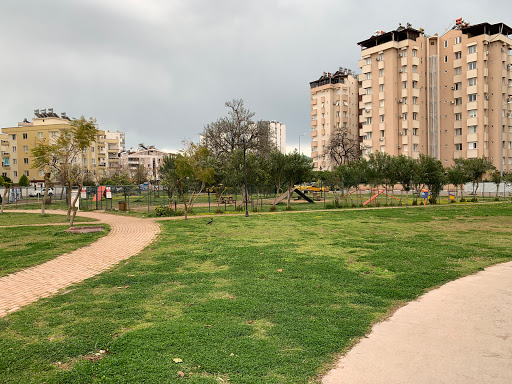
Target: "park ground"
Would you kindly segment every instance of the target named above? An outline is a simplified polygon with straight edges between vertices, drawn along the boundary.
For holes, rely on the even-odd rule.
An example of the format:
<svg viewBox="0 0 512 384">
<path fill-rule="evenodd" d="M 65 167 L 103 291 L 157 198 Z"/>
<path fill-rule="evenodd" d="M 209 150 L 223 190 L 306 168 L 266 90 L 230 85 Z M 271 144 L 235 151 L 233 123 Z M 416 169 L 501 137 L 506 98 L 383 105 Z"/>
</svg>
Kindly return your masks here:
<svg viewBox="0 0 512 384">
<path fill-rule="evenodd" d="M 162 230 L 157 240 L 142 252 L 105 272 L 74 286 L 64 294 L 41 300 L 0 319 L 0 381 L 4 383 L 94 383 L 98 382 L 125 383 L 143 382 L 176 383 L 186 381 L 190 383 L 313 383 L 378 322 L 390 316 L 395 310 L 424 293 L 447 282 L 483 269 L 487 266 L 511 260 L 512 206 L 508 203 L 452 205 L 385 209 L 300 212 L 244 216 L 218 216 L 207 226 L 208 218 L 160 221 Z"/>
</svg>

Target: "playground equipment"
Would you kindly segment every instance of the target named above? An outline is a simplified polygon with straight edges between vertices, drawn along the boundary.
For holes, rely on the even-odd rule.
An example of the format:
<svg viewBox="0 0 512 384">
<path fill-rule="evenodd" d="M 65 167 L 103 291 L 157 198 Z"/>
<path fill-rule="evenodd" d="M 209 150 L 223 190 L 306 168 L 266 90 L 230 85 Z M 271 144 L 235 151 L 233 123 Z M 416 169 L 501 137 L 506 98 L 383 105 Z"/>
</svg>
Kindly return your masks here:
<svg viewBox="0 0 512 384">
<path fill-rule="evenodd" d="M 389 197 L 391 197 L 398 201 L 400 201 L 399 199 L 391 195 L 387 194 L 385 189 L 381 190 L 376 189 L 372 189 L 372 193 L 374 191 L 378 191 L 374 195 L 365 202 L 364 201 L 363 206 L 365 206 L 373 200 L 377 198 L 379 195 L 383 194 Z"/>
<path fill-rule="evenodd" d="M 105 194 L 106 188 L 105 186 L 99 186 L 97 189 L 95 196 L 93 197 L 93 201 L 101 201 L 104 194 Z"/>
<path fill-rule="evenodd" d="M 298 194 L 299 196 L 305 200 L 310 203 L 314 203 L 314 201 L 298 189 L 296 188 L 292 188 L 290 189 L 281 195 L 276 198 L 273 203 L 275 205 L 279 203 L 288 197 L 289 194 L 294 192 Z"/>
</svg>

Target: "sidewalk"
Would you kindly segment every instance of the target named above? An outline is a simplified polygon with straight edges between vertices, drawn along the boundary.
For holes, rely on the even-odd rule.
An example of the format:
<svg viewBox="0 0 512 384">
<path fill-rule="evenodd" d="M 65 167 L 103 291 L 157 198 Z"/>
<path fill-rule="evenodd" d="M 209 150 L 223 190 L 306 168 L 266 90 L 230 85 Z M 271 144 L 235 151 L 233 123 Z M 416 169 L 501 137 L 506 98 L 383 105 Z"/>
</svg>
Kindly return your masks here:
<svg viewBox="0 0 512 384">
<path fill-rule="evenodd" d="M 426 294 L 397 311 L 389 320 L 375 325 L 370 335 L 363 339 L 338 362 L 337 367 L 329 372 L 322 380 L 323 384 L 478 384 L 486 383 L 499 384 L 512 384 L 512 261 L 488 268 L 484 271 L 449 283 Z"/>
<path fill-rule="evenodd" d="M 111 226 L 110 233 L 91 244 L 55 258 L 47 262 L 0 278 L 0 317 L 18 309 L 22 306 L 36 301 L 41 298 L 50 296 L 73 284 L 94 276 L 106 270 L 120 262 L 136 254 L 149 245 L 160 231 L 159 224 L 151 220 L 94 212 L 79 212 L 79 216 L 94 218 Z M 46 211 L 50 214 L 57 213 L 61 214 L 66 212 L 56 211 Z M 41 212 L 39 211 L 25 211 L 26 212 Z"/>
</svg>

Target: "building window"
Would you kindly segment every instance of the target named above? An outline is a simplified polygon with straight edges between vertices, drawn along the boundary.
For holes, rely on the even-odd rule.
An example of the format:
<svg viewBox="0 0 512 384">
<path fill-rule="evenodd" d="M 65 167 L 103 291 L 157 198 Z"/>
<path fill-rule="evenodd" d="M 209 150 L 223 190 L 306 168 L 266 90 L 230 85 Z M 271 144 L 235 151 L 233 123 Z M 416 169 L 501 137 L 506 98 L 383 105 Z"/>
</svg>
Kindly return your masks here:
<svg viewBox="0 0 512 384">
<path fill-rule="evenodd" d="M 93 165 L 97 163 L 96 162 L 95 157 L 94 159 L 93 157 L 91 161 Z"/>
<path fill-rule="evenodd" d="M 401 70 L 403 73 L 407 73 L 407 66 L 405 65 L 403 65 L 401 69 Z"/>
<path fill-rule="evenodd" d="M 477 49 L 476 50 L 477 46 L 475 45 L 471 45 L 473 46 L 468 47 L 468 54 L 476 53 Z"/>
<path fill-rule="evenodd" d="M 462 120 L 462 113 L 456 113 L 455 116 L 455 120 L 458 121 Z"/>
<path fill-rule="evenodd" d="M 412 101 L 414 105 L 418 105 L 417 104 L 418 97 L 414 96 L 412 97 Z"/>
<path fill-rule="evenodd" d="M 417 112 L 413 112 L 412 117 L 413 115 L 413 120 L 418 120 L 418 113 Z"/>
<path fill-rule="evenodd" d="M 468 132 L 471 134 L 477 133 L 477 126 L 475 125 L 471 126 L 468 127 Z"/>
<path fill-rule="evenodd" d="M 384 107 L 384 100 L 383 99 L 379 101 L 379 107 Z"/>
<path fill-rule="evenodd" d="M 468 65 L 468 70 L 472 70 L 477 68 L 477 62 L 475 61 L 471 62 L 469 62 Z"/>
<path fill-rule="evenodd" d="M 459 37 L 455 37 L 455 44 L 460 44 L 461 42 L 461 36 L 457 36 Z"/>
<path fill-rule="evenodd" d="M 29 159 L 28 158 L 24 158 L 24 164 L 28 164 L 29 163 Z"/>
<path fill-rule="evenodd" d="M 446 39 L 444 42 L 444 48 L 447 48 L 448 46 L 448 42 Z"/>
<path fill-rule="evenodd" d="M 406 89 L 407 87 L 407 81 L 403 81 L 403 88 Z"/>
<path fill-rule="evenodd" d="M 381 137 L 385 137 L 385 132 L 386 131 L 382 130 L 379 132 L 381 133 Z"/>
<path fill-rule="evenodd" d="M 401 55 L 402 53 L 402 57 L 407 57 L 407 50 L 402 50 Z"/>
<path fill-rule="evenodd" d="M 412 67 L 412 71 L 413 73 L 417 73 L 417 65 L 413 65 Z"/>
<path fill-rule="evenodd" d="M 468 149 L 477 149 L 477 142 L 469 142 L 468 145 Z"/>
<path fill-rule="evenodd" d="M 18 164 L 17 163 L 17 159 L 15 157 L 13 160 L 12 158 L 13 164 L 14 165 Z"/>
<path fill-rule="evenodd" d="M 417 86 L 418 82 L 414 80 L 412 82 L 412 86 L 413 88 L 417 88 Z"/>
<path fill-rule="evenodd" d="M 13 176 L 16 177 L 18 176 L 18 172 L 17 171 L 13 171 Z"/>
<path fill-rule="evenodd" d="M 383 62 L 383 53 L 382 53 L 378 56 L 381 62 L 382 60 Z"/>
<path fill-rule="evenodd" d="M 455 131 L 455 136 L 461 136 L 462 134 L 462 128 L 456 128 Z"/>
<path fill-rule="evenodd" d="M 418 144 L 413 144 L 413 151 L 418 151 Z"/>
<path fill-rule="evenodd" d="M 414 49 L 412 51 L 412 56 L 415 57 L 417 56 L 417 51 L 418 50 Z"/>
<path fill-rule="evenodd" d="M 444 63 L 447 63 L 448 61 L 448 56 L 445 55 L 444 58 Z"/>
<path fill-rule="evenodd" d="M 24 152 L 28 152 L 28 146 L 23 146 L 23 150 Z"/>
<path fill-rule="evenodd" d="M 383 122 L 384 122 L 384 115 L 380 115 L 380 121 Z"/>
<path fill-rule="evenodd" d="M 12 134 L 11 136 L 12 140 L 16 140 L 16 134 Z"/>
<path fill-rule="evenodd" d="M 365 64 L 367 65 L 371 64 L 371 57 L 367 57 L 365 60 Z"/>
<path fill-rule="evenodd" d="M 407 97 L 403 97 L 403 103 L 406 104 L 407 104 Z"/>
<path fill-rule="evenodd" d="M 468 102 L 473 102 L 477 100 L 477 95 L 476 93 L 474 94 L 469 94 L 468 97 Z"/>
<path fill-rule="evenodd" d="M 372 123 L 372 117 L 367 117 L 366 120 L 366 125 L 371 125 Z"/>
<path fill-rule="evenodd" d="M 12 151 L 14 154 L 17 150 L 17 147 L 15 146 L 12 147 Z"/>
<path fill-rule="evenodd" d="M 379 90 L 380 92 L 384 92 L 384 84 L 380 84 L 379 86 Z"/>
<path fill-rule="evenodd" d="M 460 142 L 459 144 L 455 144 L 455 150 L 458 151 L 462 151 L 462 145 Z"/>
<path fill-rule="evenodd" d="M 459 105 L 458 106 L 462 105 L 462 98 L 460 97 L 456 98 L 455 99 L 455 105 Z"/>
<path fill-rule="evenodd" d="M 38 132 L 38 138 L 41 139 L 43 138 L 43 132 Z"/>
<path fill-rule="evenodd" d="M 403 115 L 403 119 L 406 120 L 407 120 L 407 116 L 408 118 L 407 113 L 408 112 L 404 112 Z"/>
<path fill-rule="evenodd" d="M 457 90 L 461 90 L 462 88 L 462 84 L 461 82 L 457 82 L 456 84 L 455 82 L 454 89 Z"/>
<path fill-rule="evenodd" d="M 470 86 L 477 85 L 477 78 L 475 77 L 473 78 L 469 78 L 468 81 L 468 85 Z"/>
<path fill-rule="evenodd" d="M 470 111 L 469 109 L 468 114 L 470 118 L 475 117 L 477 117 L 477 110 L 475 109 L 471 110 Z"/>
<path fill-rule="evenodd" d="M 23 172 L 25 173 L 24 174 L 27 176 L 29 176 L 29 171 L 27 170 Z"/>
<path fill-rule="evenodd" d="M 379 77 L 383 77 L 384 73 L 384 69 L 382 68 L 380 69 L 379 70 Z"/>
<path fill-rule="evenodd" d="M 22 135 L 23 139 L 28 139 L 28 134 L 27 133 L 23 133 Z"/>
<path fill-rule="evenodd" d="M 44 177 L 44 171 L 40 170 L 39 172 L 39 176 L 42 177 Z"/>
<path fill-rule="evenodd" d="M 91 148 L 91 152 L 94 153 L 95 152 L 95 148 L 93 145 Z"/>
<path fill-rule="evenodd" d="M 456 67 L 455 70 L 455 75 L 460 75 L 462 72 L 462 67 L 458 66 L 460 67 Z"/>
<path fill-rule="evenodd" d="M 412 131 L 413 136 L 418 136 L 418 128 L 413 128 Z"/>
<path fill-rule="evenodd" d="M 369 72 L 364 75 L 366 75 L 366 79 L 369 80 L 371 79 L 371 72 Z"/>
<path fill-rule="evenodd" d="M 455 60 L 461 59 L 462 55 L 461 51 L 457 51 L 459 52 L 455 52 L 454 57 Z"/>
</svg>

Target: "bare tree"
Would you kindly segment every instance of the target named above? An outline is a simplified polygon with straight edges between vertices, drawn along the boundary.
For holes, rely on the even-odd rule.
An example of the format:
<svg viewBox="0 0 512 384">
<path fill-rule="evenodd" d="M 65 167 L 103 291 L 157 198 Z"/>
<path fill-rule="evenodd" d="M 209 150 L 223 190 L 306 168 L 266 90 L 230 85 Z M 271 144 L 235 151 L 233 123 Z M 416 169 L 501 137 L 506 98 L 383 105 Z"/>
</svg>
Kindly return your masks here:
<svg viewBox="0 0 512 384">
<path fill-rule="evenodd" d="M 244 107 L 244 101 L 239 99 L 226 102 L 225 106 L 229 108 L 228 116 L 221 117 L 218 120 L 206 125 L 202 134 L 201 145 L 205 146 L 213 156 L 217 158 L 230 154 L 239 149 L 244 137 L 247 150 L 263 155 L 269 154 L 276 146 L 274 138 L 274 134 L 270 128 L 270 122 L 261 120 L 256 122 L 253 121 L 254 113 Z"/>
<path fill-rule="evenodd" d="M 353 161 L 358 160 L 361 154 L 361 147 L 357 137 L 356 137 L 349 132 L 347 128 L 337 128 L 330 137 L 326 150 L 330 160 L 337 166 Z"/>
</svg>

